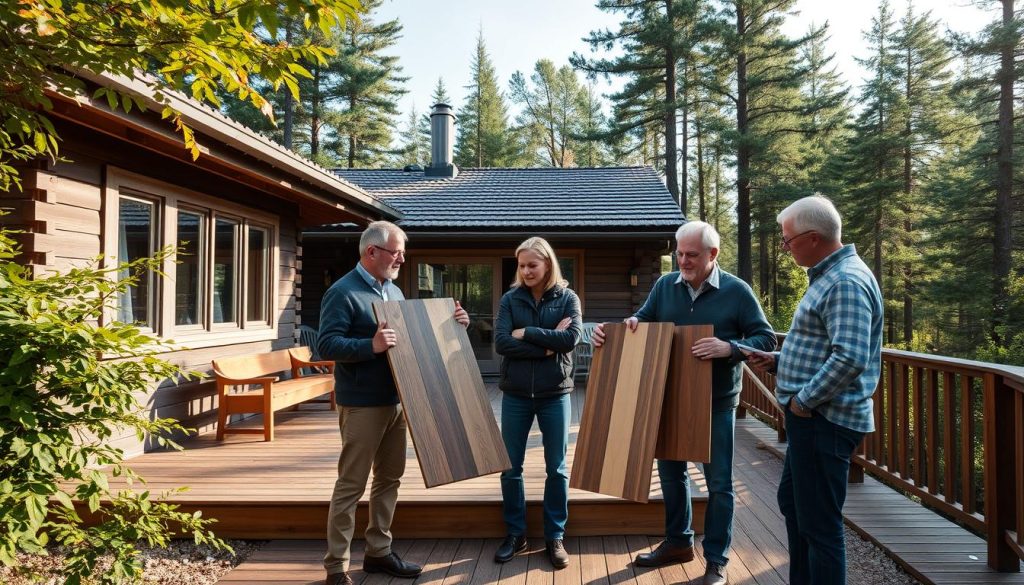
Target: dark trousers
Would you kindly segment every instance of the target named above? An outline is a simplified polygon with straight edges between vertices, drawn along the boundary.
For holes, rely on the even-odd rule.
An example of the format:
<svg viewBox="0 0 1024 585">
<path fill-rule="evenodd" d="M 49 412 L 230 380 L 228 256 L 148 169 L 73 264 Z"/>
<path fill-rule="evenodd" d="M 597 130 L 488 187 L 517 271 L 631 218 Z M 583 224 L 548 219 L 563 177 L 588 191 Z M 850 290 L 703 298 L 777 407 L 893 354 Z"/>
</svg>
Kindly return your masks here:
<svg viewBox="0 0 1024 585">
<path fill-rule="evenodd" d="M 787 434 L 789 443 L 778 494 L 779 508 L 786 520 L 790 557 L 790 585 L 846 585 L 846 559 L 842 508 L 846 498 L 850 458 L 865 434 L 834 424 L 816 412 L 809 418 L 797 416 L 787 410 L 785 416 Z"/>
<path fill-rule="evenodd" d="M 706 561 L 725 566 L 729 561 L 728 554 L 732 537 L 735 496 L 732 473 L 734 453 L 735 408 L 713 413 L 711 417 L 711 439 L 710 462 L 701 465 L 708 489 L 708 500 L 705 512 L 703 548 Z M 672 546 L 693 546 L 691 491 L 686 461 L 658 460 L 657 464 L 664 498 L 666 522 L 666 539 Z"/>
<path fill-rule="evenodd" d="M 519 397 L 504 393 L 502 401 L 501 431 L 511 464 L 511 469 L 501 474 L 501 487 L 503 498 L 503 514 L 508 535 L 522 536 L 526 534 L 526 503 L 523 474 L 523 467 L 528 440 L 534 419 L 538 422 L 544 453 L 546 477 L 543 500 L 544 535 L 546 540 L 563 539 L 568 515 L 568 474 L 566 459 L 570 421 L 570 394 L 541 398 Z"/>
</svg>

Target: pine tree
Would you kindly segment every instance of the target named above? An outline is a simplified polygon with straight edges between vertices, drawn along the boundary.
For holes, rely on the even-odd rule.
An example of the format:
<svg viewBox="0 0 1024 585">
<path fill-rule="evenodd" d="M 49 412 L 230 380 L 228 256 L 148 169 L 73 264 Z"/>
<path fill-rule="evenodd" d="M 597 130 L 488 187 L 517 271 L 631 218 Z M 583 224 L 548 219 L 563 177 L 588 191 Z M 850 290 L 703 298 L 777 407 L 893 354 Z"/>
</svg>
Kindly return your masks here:
<svg viewBox="0 0 1024 585">
<path fill-rule="evenodd" d="M 602 102 L 593 83 L 589 83 L 584 86 L 579 96 L 580 128 L 580 135 L 576 137 L 579 141 L 577 146 L 578 150 L 577 163 L 584 167 L 600 167 L 614 164 L 614 157 L 612 153 L 612 146 L 607 140 L 595 139 L 589 137 L 601 135 L 608 127 L 609 121 L 603 111 Z"/>
<path fill-rule="evenodd" d="M 476 49 L 471 67 L 473 81 L 466 87 L 469 91 L 464 107 L 458 115 L 459 125 L 455 156 L 455 163 L 462 167 L 496 167 L 515 166 L 510 163 L 514 157 L 510 146 L 512 142 L 508 124 L 508 115 L 504 95 L 499 89 L 496 72 L 487 52 L 482 29 L 478 36 Z"/>
<path fill-rule="evenodd" d="M 514 72 L 510 82 L 510 93 L 512 101 L 522 105 L 522 112 L 517 120 L 520 126 L 531 138 L 531 143 L 539 145 L 535 157 L 538 163 L 543 166 L 564 167 L 575 166 L 578 147 L 577 138 L 582 132 L 583 116 L 581 111 L 584 90 L 571 67 L 567 65 L 557 69 L 550 60 L 542 59 L 536 63 L 529 82 L 521 72 Z"/>
<path fill-rule="evenodd" d="M 398 166 L 404 167 L 411 165 L 425 167 L 430 163 L 431 149 L 429 129 L 429 115 L 426 116 L 427 121 L 427 131 L 425 135 L 422 128 L 424 116 L 419 114 L 414 103 L 407 117 L 403 132 L 402 144 L 397 159 Z"/>
<path fill-rule="evenodd" d="M 930 18 L 930 13 L 916 14 L 913 5 L 908 3 L 897 40 L 900 57 L 900 74 L 906 111 L 903 117 L 902 144 L 903 177 L 901 211 L 903 222 L 902 229 L 896 230 L 897 238 L 896 254 L 890 260 L 896 263 L 897 282 L 892 283 L 892 292 L 897 305 L 902 295 L 902 337 L 905 348 L 912 348 L 914 333 L 914 299 L 916 295 L 916 280 L 925 278 L 926 265 L 922 262 L 920 221 L 929 213 L 928 195 L 930 168 L 941 147 L 955 128 L 949 96 L 951 73 L 949 66 L 951 56 L 946 42 L 939 34 L 939 23 Z M 896 341 L 895 322 L 889 341 Z"/>
<path fill-rule="evenodd" d="M 843 159 L 838 162 L 846 189 L 838 196 L 841 207 L 845 212 L 844 232 L 847 238 L 859 244 L 859 250 L 871 267 L 887 301 L 892 297 L 885 257 L 897 254 L 895 232 L 903 228 L 903 152 L 906 105 L 901 83 L 901 55 L 897 45 L 896 23 L 887 1 L 883 0 L 868 32 L 864 35 L 872 53 L 869 57 L 859 60 L 871 76 L 865 84 L 860 97 L 861 112 L 854 124 L 853 133 L 843 151 Z M 892 316 L 892 303 L 886 305 L 887 315 Z"/>
<path fill-rule="evenodd" d="M 340 154 L 347 168 L 377 165 L 385 161 L 392 140 L 393 118 L 398 114 L 397 101 L 407 91 L 400 86 L 409 78 L 402 77 L 397 57 L 384 54 L 401 37 L 402 25 L 397 19 L 377 24 L 372 19 L 372 12 L 382 4 L 383 0 L 367 0 L 362 4 L 368 13 L 361 20 L 347 22 L 342 34 L 338 57 L 331 70 L 338 77 L 338 85 L 329 89 L 328 101 L 338 100 L 340 113 L 331 120 L 335 136 L 334 149 Z"/>
<path fill-rule="evenodd" d="M 599 0 L 597 7 L 602 10 L 624 14 L 619 31 L 592 31 L 586 40 L 595 51 L 618 45 L 624 50 L 620 57 L 605 59 L 588 59 L 576 53 L 569 59 L 573 66 L 592 76 L 624 76 L 627 80 L 622 90 L 610 96 L 614 105 L 616 124 L 605 133 L 591 137 L 606 139 L 624 135 L 641 135 L 660 144 L 658 169 L 664 172 L 667 188 L 685 210 L 688 204 L 679 182 L 679 153 L 677 123 L 677 111 L 681 108 L 677 98 L 677 66 L 680 58 L 698 43 L 695 35 L 687 33 L 697 30 L 695 24 L 706 3 L 701 0 L 642 0 L 626 3 L 615 0 Z M 654 142 L 645 139 L 636 145 L 651 146 Z"/>
</svg>

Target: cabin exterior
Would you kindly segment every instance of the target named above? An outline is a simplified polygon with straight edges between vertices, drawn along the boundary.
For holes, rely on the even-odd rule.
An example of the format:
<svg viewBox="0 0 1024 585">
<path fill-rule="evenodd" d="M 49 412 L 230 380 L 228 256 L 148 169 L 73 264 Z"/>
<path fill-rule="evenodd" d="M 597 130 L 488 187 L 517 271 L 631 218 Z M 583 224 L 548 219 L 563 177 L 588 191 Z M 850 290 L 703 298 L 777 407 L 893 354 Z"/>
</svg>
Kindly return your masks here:
<svg viewBox="0 0 1024 585">
<path fill-rule="evenodd" d="M 170 122 L 162 119 L 151 91 L 140 78 L 90 77 L 90 92 L 101 85 L 140 96 L 149 103 L 146 111 L 113 111 L 103 102 L 82 97 L 76 102 L 52 93 L 54 107 L 50 115 L 61 137 L 60 162 L 41 161 L 21 169 L 23 189 L 0 194 L 0 205 L 10 212 L 0 219 L 5 226 L 24 231 L 19 236 L 23 254 L 19 257 L 37 276 L 95 262 L 101 256 L 105 265 L 149 255 L 167 245 L 178 244 L 182 252 L 165 264 L 163 277 L 154 273 L 119 300 L 115 319 L 136 321 L 161 339 L 175 341 L 174 349 L 161 357 L 190 369 L 209 373 L 212 358 L 294 346 L 302 298 L 301 229 L 325 221 L 365 223 L 380 218 L 397 219 L 397 211 L 355 186 L 188 98 L 171 95 L 171 102 L 194 132 L 202 154 L 194 161 Z M 169 417 L 202 431 L 211 430 L 217 414 L 216 392 L 212 378 L 180 385 L 164 384 L 140 398 L 154 417 Z M 148 445 L 130 435 L 116 441 L 129 456 L 141 453 Z"/>
</svg>

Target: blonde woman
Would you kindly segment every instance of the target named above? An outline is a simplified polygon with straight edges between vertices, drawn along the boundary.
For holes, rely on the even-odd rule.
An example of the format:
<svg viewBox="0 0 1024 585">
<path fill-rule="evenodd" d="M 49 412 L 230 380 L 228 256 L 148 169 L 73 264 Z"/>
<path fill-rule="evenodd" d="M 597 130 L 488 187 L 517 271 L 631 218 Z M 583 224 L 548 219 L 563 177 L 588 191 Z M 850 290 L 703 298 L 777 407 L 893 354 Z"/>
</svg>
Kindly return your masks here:
<svg viewBox="0 0 1024 585">
<path fill-rule="evenodd" d="M 535 418 L 540 428 L 545 459 L 546 478 L 543 505 L 544 531 L 547 553 L 554 567 L 560 569 L 568 565 L 569 559 L 563 543 L 568 511 L 568 478 L 566 464 L 570 410 L 569 394 L 573 387 L 573 350 L 581 335 L 581 311 L 579 297 L 567 287 L 553 249 L 544 238 L 531 237 L 516 248 L 517 268 L 515 282 L 501 300 L 495 331 L 496 351 L 503 356 L 499 386 L 503 393 L 501 423 L 503 439 L 513 468 L 501 474 L 504 518 L 508 535 L 495 553 L 495 561 L 504 563 L 526 549 L 526 511 L 523 476 L 523 465 L 528 435 Z"/>
</svg>

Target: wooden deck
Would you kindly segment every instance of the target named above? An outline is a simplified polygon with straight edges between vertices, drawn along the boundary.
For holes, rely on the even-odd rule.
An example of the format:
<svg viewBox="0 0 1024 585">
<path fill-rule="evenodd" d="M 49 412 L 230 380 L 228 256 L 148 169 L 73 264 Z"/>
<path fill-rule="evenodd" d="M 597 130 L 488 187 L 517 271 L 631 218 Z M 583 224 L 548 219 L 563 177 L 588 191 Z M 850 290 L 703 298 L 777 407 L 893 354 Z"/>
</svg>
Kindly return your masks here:
<svg viewBox="0 0 1024 585">
<path fill-rule="evenodd" d="M 277 414 L 276 441 L 265 443 L 259 435 L 230 435 L 220 443 L 210 434 L 187 441 L 183 452 L 152 452 L 129 461 L 130 466 L 147 480 L 147 489 L 156 492 L 182 485 L 190 486 L 190 491 L 167 498 L 187 511 L 202 510 L 205 516 L 219 519 L 215 531 L 224 538 L 323 538 L 340 446 L 336 412 L 303 405 L 302 410 Z M 393 533 L 405 538 L 442 538 L 456 535 L 469 538 L 497 537 L 504 535 L 498 474 L 426 489 L 410 442 L 407 470 L 401 486 Z M 650 493 L 651 503 L 646 505 L 573 489 L 570 493 L 570 524 L 574 535 L 653 534 L 661 533 L 664 513 L 659 483 L 655 476 Z M 541 501 L 545 476 L 539 430 L 535 426 L 530 438 L 525 469 L 530 536 L 541 536 Z M 581 388 L 572 395 L 572 420 L 568 466 L 572 465 L 573 451 L 585 393 Z M 487 385 L 495 415 L 500 420 L 500 393 L 494 384 Z M 700 526 L 706 497 L 698 489 L 695 515 Z M 365 498 L 356 514 L 360 533 L 366 514 Z"/>
<path fill-rule="evenodd" d="M 632 561 L 636 554 L 649 551 L 660 542 L 663 529 L 660 517 L 656 527 L 643 535 L 580 536 L 576 529 L 578 519 L 571 509 L 566 547 L 570 555 L 570 566 L 560 571 L 553 570 L 545 555 L 543 539 L 531 538 L 529 552 L 503 565 L 493 563 L 493 554 L 500 542 L 499 538 L 398 539 L 393 547 L 403 558 L 424 565 L 424 574 L 414 581 L 365 574 L 360 570 L 363 541 L 354 542 L 352 566 L 356 585 L 449 585 L 498 583 L 512 585 L 672 585 L 699 579 L 705 572 L 699 538 L 697 558 L 693 562 L 654 569 L 634 567 Z M 735 464 L 737 501 L 732 560 L 729 566 L 730 583 L 780 585 L 787 583 L 788 559 L 785 544 L 785 527 L 774 502 L 776 486 L 761 469 L 769 461 L 778 462 L 771 452 L 754 448 L 756 439 L 745 430 L 754 421 L 739 421 Z M 262 585 L 317 585 L 323 582 L 322 559 L 326 543 L 321 540 L 297 541 L 276 540 L 271 542 L 219 582 L 223 584 L 258 583 Z M 693 526 L 699 529 L 703 521 L 696 521 Z M 695 483 L 703 484 L 698 474 Z"/>
<path fill-rule="evenodd" d="M 491 561 L 499 538 L 396 539 L 395 552 L 424 566 L 423 576 L 413 581 L 364 574 L 359 570 L 363 542 L 355 541 L 353 552 L 353 576 L 357 585 L 443 585 L 499 583 L 513 585 L 671 585 L 698 581 L 704 570 L 699 539 L 697 560 L 652 570 L 631 565 L 634 556 L 659 544 L 660 527 L 646 535 L 579 536 L 572 527 L 576 519 L 571 513 L 567 548 L 572 558 L 568 569 L 554 572 L 547 561 L 542 539 L 531 539 L 529 552 L 502 566 Z M 852 485 L 845 510 L 848 526 L 877 545 L 911 575 L 903 575 L 904 583 L 915 578 L 926 584 L 1024 584 L 1024 574 L 994 573 L 985 564 L 985 542 L 868 477 L 863 485 Z M 784 446 L 775 443 L 774 432 L 754 419 L 737 420 L 735 468 L 736 510 L 729 576 L 732 585 L 784 585 L 788 583 L 788 556 L 785 525 L 775 501 Z M 274 540 L 220 581 L 225 584 L 258 583 L 262 585 L 315 585 L 323 582 L 322 558 L 325 548 L 324 540 L 293 541 Z M 878 582 L 868 568 L 871 564 L 850 559 L 850 585 L 874 585 Z"/>
</svg>

